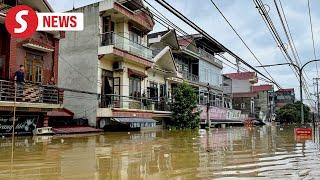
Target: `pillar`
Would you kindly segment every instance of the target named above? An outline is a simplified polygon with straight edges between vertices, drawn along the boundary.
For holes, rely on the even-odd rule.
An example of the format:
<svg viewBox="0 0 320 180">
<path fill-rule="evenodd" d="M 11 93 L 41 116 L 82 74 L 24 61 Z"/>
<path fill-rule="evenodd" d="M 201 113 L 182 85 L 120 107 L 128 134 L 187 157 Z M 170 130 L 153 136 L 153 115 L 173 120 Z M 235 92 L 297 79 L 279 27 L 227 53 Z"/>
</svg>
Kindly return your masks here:
<svg viewBox="0 0 320 180">
<path fill-rule="evenodd" d="M 14 80 L 14 73 L 16 72 L 17 68 L 16 59 L 17 61 L 17 39 L 11 36 L 9 42 L 9 72 L 8 77 L 9 75 L 8 79 L 13 80 Z"/>
<path fill-rule="evenodd" d="M 48 124 L 49 118 L 46 114 L 43 121 L 43 127 L 48 127 Z"/>
</svg>

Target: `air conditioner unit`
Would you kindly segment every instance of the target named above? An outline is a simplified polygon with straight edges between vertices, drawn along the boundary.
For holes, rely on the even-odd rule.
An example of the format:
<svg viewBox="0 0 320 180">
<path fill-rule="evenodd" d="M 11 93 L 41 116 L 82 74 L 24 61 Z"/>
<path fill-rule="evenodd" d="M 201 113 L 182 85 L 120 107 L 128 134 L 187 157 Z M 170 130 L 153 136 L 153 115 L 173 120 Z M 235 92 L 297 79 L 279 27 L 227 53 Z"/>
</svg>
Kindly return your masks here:
<svg viewBox="0 0 320 180">
<path fill-rule="evenodd" d="M 114 63 L 113 64 L 113 70 L 116 71 L 122 71 L 124 68 L 123 62 L 116 62 Z"/>
</svg>

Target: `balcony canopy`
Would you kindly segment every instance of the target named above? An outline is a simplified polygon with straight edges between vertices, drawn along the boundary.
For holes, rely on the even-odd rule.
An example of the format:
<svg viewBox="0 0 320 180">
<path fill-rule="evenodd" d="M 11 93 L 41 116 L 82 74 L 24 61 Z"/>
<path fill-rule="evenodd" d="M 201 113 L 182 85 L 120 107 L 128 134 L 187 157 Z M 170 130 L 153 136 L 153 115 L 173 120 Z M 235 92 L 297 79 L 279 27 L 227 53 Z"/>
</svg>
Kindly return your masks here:
<svg viewBox="0 0 320 180">
<path fill-rule="evenodd" d="M 177 74 L 178 71 L 177 70 L 176 66 L 171 50 L 169 46 L 168 46 L 165 48 L 156 55 L 154 59 L 155 65 L 158 68 L 167 72 L 171 72 L 172 73 Z"/>
</svg>

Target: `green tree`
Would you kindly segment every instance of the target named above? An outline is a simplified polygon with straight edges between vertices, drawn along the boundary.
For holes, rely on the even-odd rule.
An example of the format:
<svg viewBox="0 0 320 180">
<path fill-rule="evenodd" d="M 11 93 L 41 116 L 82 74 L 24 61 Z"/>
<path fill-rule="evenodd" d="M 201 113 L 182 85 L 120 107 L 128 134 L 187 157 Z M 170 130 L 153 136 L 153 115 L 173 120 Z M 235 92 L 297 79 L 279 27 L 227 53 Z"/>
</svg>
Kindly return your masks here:
<svg viewBox="0 0 320 180">
<path fill-rule="evenodd" d="M 288 123 L 300 123 L 301 121 L 301 111 L 300 113 L 301 107 L 301 103 L 302 102 L 298 101 L 293 104 L 288 104 L 283 107 L 276 112 L 278 121 Z M 304 105 L 304 114 L 305 122 L 310 122 L 310 109 L 308 106 Z"/>
<path fill-rule="evenodd" d="M 200 116 L 200 112 L 197 109 L 198 101 L 198 97 L 191 85 L 190 85 L 185 82 L 184 82 L 176 86 L 178 87 L 174 89 L 173 94 L 172 113 L 172 122 L 173 123 L 169 124 L 178 129 L 194 129 L 199 127 Z"/>
</svg>

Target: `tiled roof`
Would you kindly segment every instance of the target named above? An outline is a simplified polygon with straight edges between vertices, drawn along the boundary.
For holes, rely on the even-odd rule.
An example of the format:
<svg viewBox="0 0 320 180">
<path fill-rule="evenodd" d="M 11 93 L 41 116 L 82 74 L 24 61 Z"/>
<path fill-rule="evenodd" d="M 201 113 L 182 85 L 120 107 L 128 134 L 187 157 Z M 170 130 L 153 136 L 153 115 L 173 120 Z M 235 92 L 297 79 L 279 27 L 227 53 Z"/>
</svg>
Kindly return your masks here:
<svg viewBox="0 0 320 180">
<path fill-rule="evenodd" d="M 287 89 L 280 89 L 276 92 L 294 92 L 294 88 L 289 88 Z"/>
<path fill-rule="evenodd" d="M 240 73 L 235 73 L 223 74 L 226 76 L 230 78 L 230 79 L 239 80 L 246 80 L 255 79 L 257 77 L 255 72 L 238 72 Z"/>
<path fill-rule="evenodd" d="M 186 47 L 193 42 L 193 38 L 189 36 L 190 37 L 186 36 L 183 36 L 185 37 L 180 37 L 178 38 L 178 42 L 180 46 Z"/>
<path fill-rule="evenodd" d="M 273 89 L 273 86 L 271 85 L 259 85 L 257 86 L 252 86 L 252 92 L 258 92 L 265 91 L 269 91 Z"/>
<path fill-rule="evenodd" d="M 233 93 L 232 96 L 233 98 L 242 97 L 256 97 L 257 96 L 257 92 L 246 92 L 242 93 Z"/>
</svg>

